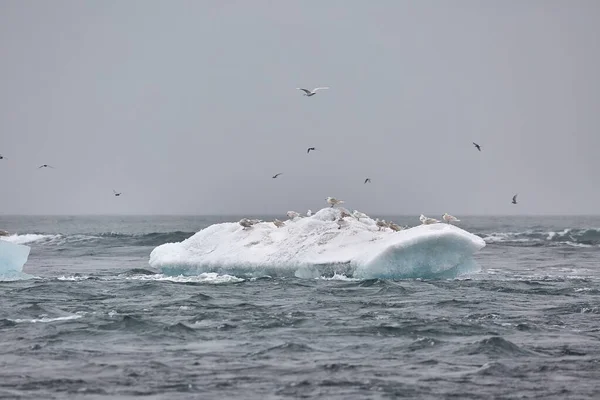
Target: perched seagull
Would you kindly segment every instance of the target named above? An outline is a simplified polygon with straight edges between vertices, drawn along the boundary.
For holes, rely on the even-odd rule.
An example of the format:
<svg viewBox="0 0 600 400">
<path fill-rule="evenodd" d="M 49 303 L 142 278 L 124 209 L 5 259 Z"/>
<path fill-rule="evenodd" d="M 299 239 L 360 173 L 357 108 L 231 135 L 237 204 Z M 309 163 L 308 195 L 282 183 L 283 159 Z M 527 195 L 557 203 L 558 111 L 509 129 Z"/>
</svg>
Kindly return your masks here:
<svg viewBox="0 0 600 400">
<path fill-rule="evenodd" d="M 297 88 L 297 90 L 301 90 L 302 91 L 306 93 L 304 95 L 309 97 L 315 95 L 318 90 L 329 89 L 329 87 L 317 87 L 319 88 L 314 88 L 312 91 L 307 89 L 301 88 Z"/>
<path fill-rule="evenodd" d="M 446 213 L 442 217 L 444 221 L 449 224 L 453 222 L 460 222 L 460 220 L 453 216 Z"/>
<path fill-rule="evenodd" d="M 293 219 L 297 217 L 300 217 L 300 214 L 294 211 L 289 211 L 285 214 L 289 217 L 287 218 Z"/>
<path fill-rule="evenodd" d="M 277 219 L 276 218 L 273 222 L 276 227 L 279 228 L 285 225 L 284 222 L 281 221 Z"/>
<path fill-rule="evenodd" d="M 312 211 L 309 209 L 307 212 L 307 217 L 313 216 L 312 215 Z"/>
<path fill-rule="evenodd" d="M 346 217 L 350 217 L 352 216 L 347 209 L 343 208 L 340 208 L 341 212 L 340 217 L 342 219 Z"/>
<path fill-rule="evenodd" d="M 517 204 L 517 195 L 519 194 L 515 194 L 512 199 L 512 204 Z"/>
<path fill-rule="evenodd" d="M 425 217 L 422 213 L 421 216 L 419 218 L 422 224 L 426 225 L 430 224 L 439 223 L 440 221 L 436 219 L 432 218 Z"/>
<path fill-rule="evenodd" d="M 475 147 L 476 147 L 478 151 L 481 151 L 481 146 L 478 144 L 474 142 L 472 142 Z"/>
<path fill-rule="evenodd" d="M 256 223 L 255 220 L 250 220 L 247 218 L 242 218 L 239 222 L 239 223 L 243 228 L 244 229 L 249 228 L 255 224 Z"/>
<path fill-rule="evenodd" d="M 274 179 L 281 175 L 282 175 L 282 173 L 278 173 L 273 176 L 271 177 Z"/>
<path fill-rule="evenodd" d="M 123 193 L 121 192 L 117 192 L 113 189 L 114 196 L 118 197 Z"/>
<path fill-rule="evenodd" d="M 43 168 L 55 168 L 49 165 L 45 164 L 40 166 L 39 165 L 38 169 Z"/>
<path fill-rule="evenodd" d="M 327 197 L 326 199 L 327 203 L 331 205 L 331 207 L 335 207 L 333 206 L 344 203 L 344 201 L 343 200 L 339 200 L 332 197 Z"/>
<path fill-rule="evenodd" d="M 359 210 L 354 210 L 352 214 L 356 219 L 360 221 L 360 218 L 368 218 L 368 216 L 367 215 L 363 213 L 358 211 Z"/>
<path fill-rule="evenodd" d="M 317 149 L 314 147 L 309 147 L 307 150 L 307 154 L 311 152 L 309 151 L 313 151 Z"/>
<path fill-rule="evenodd" d="M 389 222 L 388 227 L 389 225 L 389 228 L 397 232 L 403 230 L 404 228 L 392 222 Z"/>
<path fill-rule="evenodd" d="M 371 183 L 371 179 L 370 178 L 366 178 L 364 182 L 364 184 L 369 183 Z"/>
<path fill-rule="evenodd" d="M 383 228 L 389 227 L 389 224 L 384 220 L 382 220 L 376 219 L 376 227 L 377 225 L 379 229 L 377 230 L 381 230 Z"/>
</svg>

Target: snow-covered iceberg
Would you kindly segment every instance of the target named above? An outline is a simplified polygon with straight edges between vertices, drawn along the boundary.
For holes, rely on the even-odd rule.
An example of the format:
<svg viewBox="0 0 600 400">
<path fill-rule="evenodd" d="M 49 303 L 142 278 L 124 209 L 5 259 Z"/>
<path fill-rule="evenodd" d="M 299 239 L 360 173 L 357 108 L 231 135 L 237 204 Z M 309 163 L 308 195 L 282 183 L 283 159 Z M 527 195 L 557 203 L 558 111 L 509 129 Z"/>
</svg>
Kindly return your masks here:
<svg viewBox="0 0 600 400">
<path fill-rule="evenodd" d="M 27 278 L 30 276 L 23 273 L 23 266 L 27 261 L 30 251 L 30 247 L 23 245 L 10 243 L 4 240 L 0 240 L 0 281 L 13 280 Z"/>
<path fill-rule="evenodd" d="M 479 237 L 452 225 L 444 224 L 423 225 L 396 232 L 389 229 L 379 230 L 374 219 L 346 217 L 340 222 L 342 211 L 337 208 L 325 208 L 310 217 L 297 217 L 278 228 L 271 222 L 261 222 L 245 229 L 238 223 L 223 223 L 210 226 L 179 243 L 169 243 L 156 247 L 150 255 L 150 265 L 168 275 L 193 275 L 208 272 L 214 272 L 239 276 L 291 276 L 309 278 L 339 274 L 361 279 L 382 278 L 387 279 L 452 277 L 476 270 L 471 255 L 485 246 L 485 242 Z"/>
</svg>

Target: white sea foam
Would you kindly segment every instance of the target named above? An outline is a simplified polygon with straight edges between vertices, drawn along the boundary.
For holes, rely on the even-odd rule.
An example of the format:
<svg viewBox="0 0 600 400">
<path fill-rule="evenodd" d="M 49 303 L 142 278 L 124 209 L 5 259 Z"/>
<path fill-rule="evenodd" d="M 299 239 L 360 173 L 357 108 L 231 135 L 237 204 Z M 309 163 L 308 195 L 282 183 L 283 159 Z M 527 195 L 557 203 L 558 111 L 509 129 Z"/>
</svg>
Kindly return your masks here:
<svg viewBox="0 0 600 400">
<path fill-rule="evenodd" d="M 123 277 L 123 279 L 128 280 L 153 281 L 167 281 L 179 283 L 210 283 L 214 284 L 242 282 L 244 279 L 229 275 L 226 274 L 222 275 L 215 273 L 203 273 L 196 276 L 185 276 L 181 275 L 177 276 L 169 276 L 161 274 L 149 275 L 138 275 Z"/>
<path fill-rule="evenodd" d="M 31 234 L 23 234 L 21 235 L 15 234 L 12 235 L 0 237 L 0 240 L 16 244 L 24 244 L 31 243 L 39 241 L 46 241 L 56 239 L 60 237 L 60 235 L 53 235 Z"/>
<path fill-rule="evenodd" d="M 72 320 L 81 318 L 84 316 L 81 314 L 75 314 L 77 315 L 72 315 L 60 317 L 51 318 L 47 317 L 45 317 L 34 319 L 8 319 L 16 323 L 47 323 L 52 322 Z"/>
<path fill-rule="evenodd" d="M 211 272 L 241 276 L 294 276 L 302 278 L 316 278 L 338 274 L 362 279 L 379 278 L 453 277 L 462 272 L 473 271 L 472 254 L 485 246 L 485 242 L 479 237 L 452 225 L 442 224 L 423 225 L 397 232 L 386 229 L 379 231 L 373 219 L 346 217 L 344 226 L 337 223 L 342 211 L 336 208 L 325 208 L 310 217 L 298 218 L 279 228 L 269 222 L 259 223 L 247 229 L 236 223 L 225 223 L 212 225 L 180 243 L 170 243 L 159 246 L 151 252 L 149 264 L 167 275 L 190 275 Z"/>
</svg>

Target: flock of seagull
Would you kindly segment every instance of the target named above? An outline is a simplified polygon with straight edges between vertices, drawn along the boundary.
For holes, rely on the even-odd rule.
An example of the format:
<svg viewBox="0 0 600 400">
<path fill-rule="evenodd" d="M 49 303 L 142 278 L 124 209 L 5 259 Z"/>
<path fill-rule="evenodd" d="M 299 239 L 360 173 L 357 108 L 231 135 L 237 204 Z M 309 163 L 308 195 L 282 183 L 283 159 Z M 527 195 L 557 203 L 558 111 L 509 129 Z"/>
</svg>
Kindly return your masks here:
<svg viewBox="0 0 600 400">
<path fill-rule="evenodd" d="M 310 97 L 315 95 L 319 90 L 325 90 L 330 88 L 328 87 L 318 87 L 311 90 L 303 88 L 297 88 L 297 90 L 304 92 L 304 96 Z M 54 169 L 54 167 L 47 164 L 41 164 L 37 169 L 48 168 Z M 475 148 L 481 153 L 482 149 L 480 145 L 474 142 L 472 142 Z M 310 147 L 306 150 L 309 155 L 311 151 L 315 151 L 318 149 L 315 147 Z M 118 192 L 113 189 L 113 195 L 117 197 L 121 196 L 122 192 Z M 512 204 L 517 204 L 517 194 L 515 194 L 512 199 Z M 276 179 L 284 173 L 280 172 L 272 176 L 273 179 Z M 368 177 L 364 179 L 364 184 L 371 183 L 371 178 Z M 454 220 L 446 221 L 445 214 L 443 218 L 445 222 L 458 222 L 453 216 Z M 426 220 L 431 220 L 436 222 L 440 222 L 434 219 L 427 218 L 421 215 Z M 255 221 L 245 219 L 244 224 L 248 225 L 249 221 Z M 1 153 L 0 155 L 0 160 L 6 159 Z M 337 201 L 333 198 L 328 198 L 328 204 L 330 199 Z M 332 204 L 332 206 L 336 204 Z"/>
<path fill-rule="evenodd" d="M 338 223 L 338 229 L 341 229 L 345 222 L 344 218 L 351 217 L 359 221 L 362 218 L 369 218 L 368 215 L 357 210 L 355 210 L 351 213 L 345 208 L 339 207 L 341 212 L 339 218 L 333 220 Z M 375 221 L 375 225 L 377 226 L 379 231 L 388 228 L 396 232 L 409 228 L 406 226 L 401 226 L 391 221 L 381 220 L 377 218 Z M 245 230 L 263 221 L 259 219 L 242 218 L 238 223 Z M 440 221 L 436 219 L 427 217 L 421 213 L 419 219 L 423 225 L 427 225 L 431 224 L 440 223 Z M 345 201 L 331 197 L 327 197 L 326 201 L 331 207 L 335 207 L 344 203 Z M 449 224 L 460 222 L 459 219 L 447 213 L 442 216 L 443 221 Z M 303 217 L 300 213 L 293 211 L 288 211 L 286 214 L 290 221 Z M 271 222 L 278 228 L 285 226 L 286 222 L 276 219 Z M 312 217 L 312 211 L 308 210 L 305 217 Z"/>
<path fill-rule="evenodd" d="M 36 169 L 49 168 L 54 169 L 56 168 L 52 166 L 47 164 L 42 164 Z M 121 196 L 122 192 L 118 192 L 113 189 L 113 193 L 115 197 L 117 197 Z M 7 158 L 0 154 L 0 160 L 4 160 Z"/>
<path fill-rule="evenodd" d="M 369 218 L 366 214 L 355 210 L 351 214 L 347 209 L 342 209 L 341 216 L 338 220 L 339 225 L 338 229 L 341 229 L 341 223 L 345 217 L 353 217 L 359 220 L 362 218 Z M 383 220 L 376 219 L 376 225 L 381 229 L 389 228 L 396 232 L 406 228 L 398 225 L 392 222 L 387 222 Z M 239 223 L 245 230 L 262 221 L 257 219 L 242 218 Z M 330 89 L 328 87 L 318 87 L 311 90 L 303 88 L 296 88 L 304 92 L 304 96 L 310 97 L 315 95 L 320 90 Z M 439 223 L 440 221 L 434 218 L 427 217 L 421 213 L 419 220 L 425 225 Z M 447 213 L 442 216 L 443 221 L 449 224 L 459 222 L 459 219 Z M 332 208 L 345 202 L 332 197 L 327 197 L 326 201 Z M 298 213 L 294 211 L 288 211 L 287 216 L 292 220 L 302 216 Z M 286 223 L 276 218 L 272 223 L 278 228 L 284 226 Z M 481 153 L 482 148 L 478 143 L 472 142 L 473 146 Z M 517 193 L 512 197 L 512 204 L 517 204 Z M 280 171 L 271 177 L 275 179 L 284 174 Z M 318 149 L 316 147 L 308 147 L 307 154 Z M 371 183 L 371 179 L 366 177 L 363 184 Z M 312 214 L 311 210 L 308 210 L 306 217 L 310 217 Z"/>
</svg>

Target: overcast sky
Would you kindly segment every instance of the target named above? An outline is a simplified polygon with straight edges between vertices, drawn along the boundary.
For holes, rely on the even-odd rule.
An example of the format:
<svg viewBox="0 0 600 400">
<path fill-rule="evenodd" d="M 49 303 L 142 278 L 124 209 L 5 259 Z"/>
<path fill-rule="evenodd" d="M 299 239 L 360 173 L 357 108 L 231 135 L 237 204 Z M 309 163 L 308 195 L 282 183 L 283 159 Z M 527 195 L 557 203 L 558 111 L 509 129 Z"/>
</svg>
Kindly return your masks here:
<svg viewBox="0 0 600 400">
<path fill-rule="evenodd" d="M 326 195 L 344 199 L 349 208 L 380 214 L 599 214 L 600 201 L 600 0 L 374 1 L 327 0 L 277 1 L 244 0 L 184 1 L 65 1 L 3 0 L 0 5 L 0 146 L 1 214 L 274 214 L 324 207 Z M 332 87 L 309 98 L 295 88 Z M 510 205 L 512 194 L 519 193 L 520 204 Z M 112 196 L 113 188 L 124 193 L 120 198 Z M 36 169 L 47 162 L 56 169 Z M 470 142 L 483 146 L 480 154 Z M 319 150 L 306 155 L 309 145 Z"/>
</svg>

